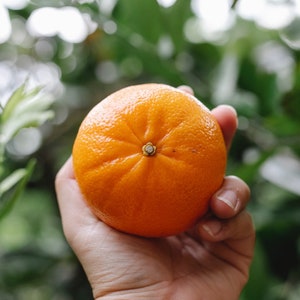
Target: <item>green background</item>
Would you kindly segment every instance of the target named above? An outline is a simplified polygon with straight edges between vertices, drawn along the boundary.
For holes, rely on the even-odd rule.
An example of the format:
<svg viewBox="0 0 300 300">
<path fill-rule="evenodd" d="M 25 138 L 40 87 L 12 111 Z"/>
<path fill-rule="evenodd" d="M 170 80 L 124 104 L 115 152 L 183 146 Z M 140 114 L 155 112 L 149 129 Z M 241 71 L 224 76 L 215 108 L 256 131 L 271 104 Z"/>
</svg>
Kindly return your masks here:
<svg viewBox="0 0 300 300">
<path fill-rule="evenodd" d="M 42 138 L 36 150 L 26 155 L 12 150 L 18 134 L 5 145 L 5 161 L 1 167 L 1 180 L 16 169 L 24 168 L 32 157 L 36 160 L 35 169 L 26 187 L 13 208 L 0 219 L 0 299 L 53 299 L 92 299 L 90 288 L 81 267 L 64 239 L 53 185 L 56 172 L 70 154 L 78 126 L 90 108 L 110 93 L 124 86 L 147 82 L 160 82 L 176 86 L 184 84 L 191 86 L 200 100 L 210 108 L 223 103 L 233 105 L 239 114 L 239 128 L 229 154 L 227 173 L 239 176 L 248 183 L 252 192 L 251 202 L 248 207 L 253 216 L 257 232 L 257 243 L 249 281 L 241 296 L 241 300 L 266 299 L 275 300 L 280 299 L 289 300 L 300 299 L 300 131 L 300 53 L 294 43 L 300 30 L 299 22 L 297 18 L 289 26 L 278 29 L 264 28 L 252 20 L 243 19 L 235 12 L 238 0 L 230 8 L 235 16 L 235 25 L 209 36 L 204 33 L 200 18 L 191 7 L 191 2 L 187 0 L 177 0 L 171 7 L 163 7 L 153 0 L 112 1 L 112 9 L 104 9 L 104 1 L 48 1 L 31 1 L 21 9 L 8 11 L 13 27 L 12 37 L 0 46 L 0 62 L 5 63 L 13 74 L 11 88 L 15 78 L 21 79 L 25 69 L 27 78 L 38 78 L 37 83 L 45 86 L 45 90 L 54 100 L 51 107 L 55 116 L 37 128 Z M 34 10 L 45 6 L 56 7 L 73 6 L 97 23 L 97 28 L 80 43 L 71 43 L 58 36 L 32 36 L 25 24 Z M 7 199 L 14 194 L 13 189 L 5 194 Z M 4 88 L 0 94 L 5 97 Z"/>
</svg>

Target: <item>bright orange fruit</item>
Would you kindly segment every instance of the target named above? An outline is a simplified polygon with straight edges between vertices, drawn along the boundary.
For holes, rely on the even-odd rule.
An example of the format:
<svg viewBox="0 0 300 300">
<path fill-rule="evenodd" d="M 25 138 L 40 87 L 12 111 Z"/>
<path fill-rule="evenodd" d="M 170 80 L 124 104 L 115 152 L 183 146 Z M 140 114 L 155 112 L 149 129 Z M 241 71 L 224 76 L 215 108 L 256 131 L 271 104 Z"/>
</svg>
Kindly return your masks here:
<svg viewBox="0 0 300 300">
<path fill-rule="evenodd" d="M 162 84 L 144 84 L 124 88 L 107 97 L 92 109 L 81 124 L 73 148 L 73 159 L 75 175 L 84 198 L 97 217 L 107 224 L 121 231 L 141 236 L 154 237 L 173 235 L 186 230 L 207 212 L 209 199 L 222 183 L 226 166 L 226 149 L 220 127 L 214 117 L 207 108 L 191 95 L 178 89 Z"/>
</svg>

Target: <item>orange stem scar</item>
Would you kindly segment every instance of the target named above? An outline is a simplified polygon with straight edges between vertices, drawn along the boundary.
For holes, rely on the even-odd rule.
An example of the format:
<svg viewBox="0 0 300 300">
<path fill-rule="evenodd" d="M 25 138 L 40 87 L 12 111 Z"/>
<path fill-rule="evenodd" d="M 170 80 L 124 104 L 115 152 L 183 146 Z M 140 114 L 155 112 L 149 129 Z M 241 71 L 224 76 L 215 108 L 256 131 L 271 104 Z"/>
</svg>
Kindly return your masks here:
<svg viewBox="0 0 300 300">
<path fill-rule="evenodd" d="M 149 142 L 145 144 L 142 148 L 143 155 L 148 156 L 153 156 L 156 152 L 156 146 L 155 146 L 150 142 Z"/>
</svg>

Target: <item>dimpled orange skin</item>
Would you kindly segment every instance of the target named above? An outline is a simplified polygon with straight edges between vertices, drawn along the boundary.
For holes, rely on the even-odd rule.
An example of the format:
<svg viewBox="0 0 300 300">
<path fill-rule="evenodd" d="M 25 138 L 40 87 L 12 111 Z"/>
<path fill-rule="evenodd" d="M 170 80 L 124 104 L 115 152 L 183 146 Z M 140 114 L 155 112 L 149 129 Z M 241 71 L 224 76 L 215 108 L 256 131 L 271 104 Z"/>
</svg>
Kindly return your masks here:
<svg viewBox="0 0 300 300">
<path fill-rule="evenodd" d="M 162 84 L 144 84 L 124 88 L 107 97 L 92 109 L 81 124 L 73 148 L 73 160 L 75 176 L 85 200 L 99 219 L 117 230 L 136 235 L 147 237 L 159 237 L 177 234 L 188 229 L 207 212 L 210 198 L 222 184 L 226 166 L 226 149 L 221 129 L 210 111 L 194 97 L 184 91 Z"/>
</svg>

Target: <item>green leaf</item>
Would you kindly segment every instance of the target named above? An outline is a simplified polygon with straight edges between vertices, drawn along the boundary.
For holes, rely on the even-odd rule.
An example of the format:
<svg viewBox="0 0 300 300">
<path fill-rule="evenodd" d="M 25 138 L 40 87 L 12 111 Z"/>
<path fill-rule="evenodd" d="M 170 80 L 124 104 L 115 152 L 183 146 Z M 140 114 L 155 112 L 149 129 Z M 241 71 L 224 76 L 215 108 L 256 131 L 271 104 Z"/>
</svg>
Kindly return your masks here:
<svg viewBox="0 0 300 300">
<path fill-rule="evenodd" d="M 20 195 L 24 189 L 33 172 L 36 162 L 36 161 L 32 159 L 27 164 L 26 168 L 17 170 L 0 182 L 0 200 L 1 198 L 0 207 L 0 220 L 10 212 Z"/>
<path fill-rule="evenodd" d="M 9 190 L 23 178 L 26 174 L 26 169 L 20 169 L 16 170 L 0 182 L 0 200 L 2 196 L 2 195 Z"/>
<path fill-rule="evenodd" d="M 18 104 L 18 103 L 22 101 L 26 84 L 27 83 L 23 83 L 17 90 L 16 89 L 4 107 L 1 117 L 1 122 L 5 122 L 10 116 L 12 113 L 14 109 Z"/>
<path fill-rule="evenodd" d="M 37 127 L 49 119 L 53 117 L 53 112 L 48 109 L 53 102 L 53 99 L 46 95 L 41 93 L 41 88 L 37 87 L 27 91 L 27 82 L 25 82 L 13 93 L 4 107 L 1 117 L 0 121 L 1 129 L 1 136 L 0 143 L 2 148 L 11 138 L 17 134 L 20 129 L 31 126 Z"/>
<path fill-rule="evenodd" d="M 138 34 L 142 37 L 148 42 L 152 44 L 156 44 L 163 28 L 161 21 L 160 7 L 156 1 L 148 0 L 141 1 L 139 0 L 133 0 L 129 1 L 118 1 L 114 13 L 114 18 L 118 21 L 118 25 L 121 24 L 132 34 Z"/>
<path fill-rule="evenodd" d="M 163 18 L 162 22 L 164 28 L 171 37 L 177 53 L 183 50 L 187 42 L 184 33 L 184 27 L 187 20 L 192 15 L 190 1 L 182 0 L 177 0 L 174 5 L 166 9 L 160 9 Z M 161 30 L 162 32 L 162 27 Z"/>
<path fill-rule="evenodd" d="M 48 111 L 44 112 L 28 112 L 28 114 L 24 114 L 17 117 L 11 119 L 4 124 L 3 129 L 2 140 L 5 144 L 21 129 L 27 127 L 36 127 L 43 123 L 47 120 L 53 117 L 53 113 L 51 111 Z"/>
<path fill-rule="evenodd" d="M 27 92 L 26 90 L 27 82 L 24 82 L 19 88 L 15 90 L 15 91 L 9 99 L 8 101 L 4 107 L 3 112 L 1 117 L 1 121 L 4 122 L 8 120 L 13 114 L 16 109 L 17 109 L 19 104 L 23 103 L 30 99 L 35 97 L 41 91 L 41 87 L 37 87 Z"/>
</svg>

